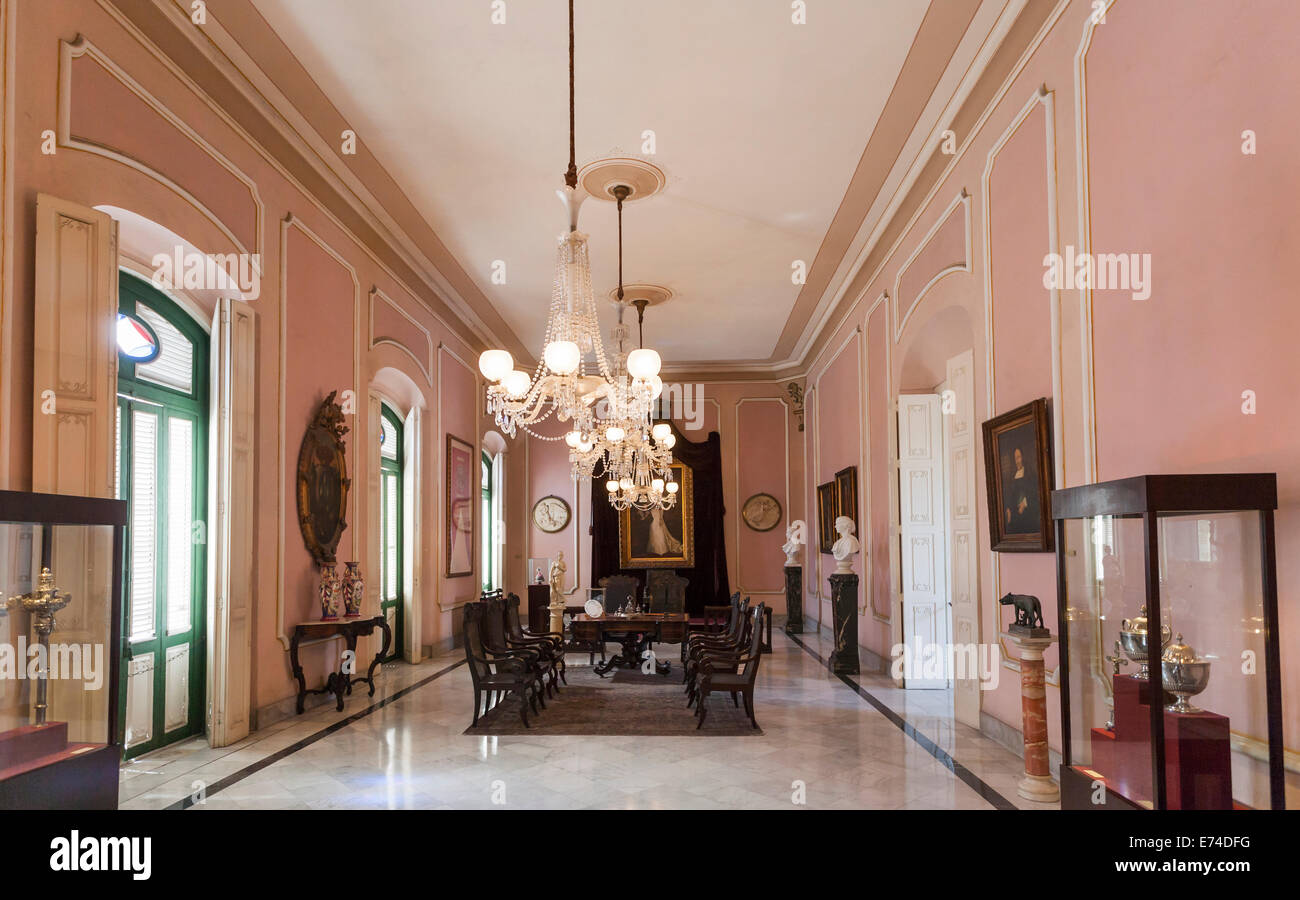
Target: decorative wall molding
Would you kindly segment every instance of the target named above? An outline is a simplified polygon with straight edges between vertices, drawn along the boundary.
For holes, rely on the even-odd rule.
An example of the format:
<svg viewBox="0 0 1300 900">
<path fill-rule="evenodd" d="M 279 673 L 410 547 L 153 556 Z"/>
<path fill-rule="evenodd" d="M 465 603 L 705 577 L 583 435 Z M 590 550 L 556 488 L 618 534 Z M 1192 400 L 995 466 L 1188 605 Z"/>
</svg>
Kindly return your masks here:
<svg viewBox="0 0 1300 900">
<path fill-rule="evenodd" d="M 1075 96 L 1078 236 L 1079 254 L 1091 254 L 1090 185 L 1090 168 L 1088 144 L 1087 83 L 1086 61 L 1096 26 L 1114 4 L 1116 0 L 1104 0 L 1105 6 L 1100 9 L 1101 15 L 1089 15 L 1085 17 L 1082 36 L 1075 56 L 1074 75 Z M 1079 288 L 1082 392 L 1081 410 L 1082 414 L 1084 484 L 1098 481 L 1094 363 L 1093 314 L 1093 291 L 1090 285 Z M 1063 477 L 1058 479 L 1058 484 L 1064 485 Z"/>
<path fill-rule="evenodd" d="M 741 438 L 740 419 L 741 407 L 746 403 L 777 403 L 782 407 L 784 464 L 783 524 L 788 524 L 790 517 L 790 452 L 789 429 L 789 405 L 783 397 L 743 397 L 738 399 L 734 406 L 735 436 L 736 447 L 733 453 L 736 512 L 735 518 L 736 566 L 736 585 L 734 589 L 745 595 L 785 595 L 784 586 L 777 590 L 757 590 L 747 589 L 742 586 L 743 558 L 741 552 L 742 518 L 740 514 L 745 500 L 740 494 L 740 442 Z"/>
<path fill-rule="evenodd" d="M 889 317 L 885 317 L 885 417 L 887 424 L 887 474 L 889 513 L 891 526 L 898 521 L 896 438 L 896 421 L 891 412 L 896 402 L 893 392 L 892 373 L 893 340 Z M 880 602 L 881 598 L 874 578 L 869 575 L 865 594 L 872 617 L 877 621 L 889 624 L 893 623 L 892 610 L 896 606 L 895 597 L 899 595 L 900 561 L 897 557 L 897 542 L 891 540 L 889 564 L 890 578 L 890 590 L 884 598 L 883 610 Z M 890 307 L 889 291 L 883 291 L 867 310 L 862 321 L 864 354 L 867 363 L 863 367 L 863 423 L 864 435 L 869 435 L 872 412 L 869 387 L 870 349 L 870 321 L 877 308 L 885 303 L 887 313 Z M 860 493 L 864 498 L 864 518 L 866 522 L 865 547 L 874 546 L 874 523 L 871 513 L 872 492 L 870 439 L 863 436 L 864 458 L 863 477 L 859 478 Z"/>
<path fill-rule="evenodd" d="M 368 329 L 370 349 L 383 343 L 393 345 L 411 357 L 423 374 L 428 387 L 433 388 L 433 367 L 434 345 L 432 336 L 428 329 L 377 286 L 372 286 L 369 296 L 368 311 L 369 322 Z M 382 337 L 377 339 L 375 328 L 375 307 L 380 302 L 384 303 L 405 319 L 423 334 L 427 345 L 425 358 L 421 359 L 413 349 L 395 338 Z"/>
<path fill-rule="evenodd" d="M 931 288 L 947 275 L 958 272 L 970 273 L 972 269 L 971 197 L 964 187 L 939 217 L 897 271 L 894 282 L 894 301 L 891 305 L 894 325 L 892 338 L 895 343 L 901 338 L 902 332 L 911 316 Z M 902 297 L 902 279 L 915 261 L 933 238 L 947 223 L 958 207 L 962 208 L 964 235 L 964 258 L 960 261 L 943 266 L 927 281 L 908 304 L 906 311 L 899 318 L 899 309 L 905 301 Z"/>
<path fill-rule="evenodd" d="M 15 0 L 0 0 L 0 85 L 0 175 L 0 422 L 12 422 L 12 387 L 9 375 L 11 366 L 13 290 L 14 278 L 14 112 L 16 92 L 14 85 L 16 62 L 16 29 Z M 0 441 L 0 488 L 10 488 L 10 458 L 12 441 Z"/>
<path fill-rule="evenodd" d="M 274 156 L 265 148 L 109 0 L 96 0 L 99 6 L 146 51 L 256 153 L 308 203 L 325 217 L 395 283 L 411 296 L 418 297 L 418 293 L 386 263 Z M 473 321 L 463 321 L 453 324 L 433 309 L 422 303 L 425 310 L 451 335 L 469 347 L 474 346 L 462 332 L 466 331 L 483 342 L 500 347 L 501 343 L 489 330 L 486 337 Z M 427 272 L 404 255 L 402 248 L 385 240 L 409 264 L 426 288 L 440 300 L 447 302 L 448 289 L 437 285 Z M 153 0 L 165 14 L 179 16 L 189 30 L 189 13 L 168 6 L 164 0 Z M 385 231 L 363 208 L 360 214 L 382 235 Z M 328 173 L 325 178 L 344 195 L 347 189 Z M 203 33 L 210 34 L 213 27 L 218 27 L 209 12 L 211 26 Z"/>
<path fill-rule="evenodd" d="M 83 35 L 79 35 L 74 42 L 60 41 L 59 81 L 56 126 L 56 139 L 59 146 L 89 152 L 121 163 L 168 187 L 212 223 L 243 254 L 256 254 L 253 258 L 254 267 L 260 276 L 264 242 L 264 206 L 254 181 L 222 153 Z M 90 58 L 248 189 L 254 210 L 254 246 L 250 248 L 209 208 L 186 188 L 145 163 L 118 150 L 71 135 L 72 96 L 72 67 L 77 59 Z"/>
<path fill-rule="evenodd" d="M 297 521 L 297 516 L 286 517 L 285 493 L 287 482 L 287 434 L 286 409 L 287 395 L 287 339 L 289 232 L 292 227 L 300 231 L 349 273 L 353 284 L 354 320 L 352 324 L 353 364 L 352 390 L 358 404 L 351 424 L 354 433 L 366 431 L 356 425 L 363 417 L 360 411 L 365 397 L 361 346 L 364 336 L 362 320 L 361 285 L 355 268 L 340 254 L 300 219 L 289 212 L 280 223 L 280 255 L 278 333 L 278 411 L 279 423 L 278 446 L 277 501 L 279 527 L 277 554 L 277 637 L 287 652 L 290 643 L 285 624 L 285 550 L 288 525 Z M 349 493 L 348 521 L 353 528 L 353 549 L 365 548 L 368 537 L 365 518 L 357 512 L 356 506 L 364 501 L 365 490 L 354 490 Z M 370 450 L 365 441 L 355 441 L 354 472 L 365 472 Z"/>
<path fill-rule="evenodd" d="M 997 156 L 1035 110 L 1041 105 L 1044 113 L 1048 216 L 1048 239 L 1050 252 L 1057 252 L 1057 206 L 1055 145 L 1054 92 L 1042 86 L 1035 90 L 988 152 L 981 179 L 983 243 L 982 258 L 985 318 L 986 390 L 988 418 L 996 416 L 995 339 L 993 323 L 993 289 L 991 231 L 991 176 Z M 1054 396 L 1052 400 L 1054 441 L 1058 449 L 1056 455 L 1056 484 L 1061 484 L 1063 415 L 1061 397 L 1061 364 L 1059 291 L 1053 289 L 1050 294 L 1052 373 Z M 1009 650 L 1000 621 L 1001 607 L 994 601 L 1001 595 L 1000 554 L 990 549 L 988 553 L 992 588 L 988 605 L 992 617 L 990 634 L 996 635 L 1003 666 L 1014 671 L 1020 671 L 1020 659 Z M 1047 683 L 1058 684 L 1060 672 L 1059 665 L 1047 673 Z"/>
<path fill-rule="evenodd" d="M 448 432 L 444 415 L 444 393 L 446 380 L 443 376 L 444 358 L 449 358 L 470 373 L 474 391 L 470 406 L 474 419 L 471 436 L 456 435 L 459 439 L 472 441 L 476 461 L 480 457 L 482 450 L 482 435 L 480 431 L 482 408 L 478 401 L 484 394 L 477 366 L 471 366 L 455 349 L 440 340 L 437 347 L 437 390 L 436 451 L 437 457 L 435 482 L 441 489 L 435 500 L 436 513 L 437 569 L 435 599 L 440 612 L 450 612 L 476 599 L 478 586 L 481 582 L 479 539 L 476 533 L 472 546 L 472 572 L 469 578 L 476 587 L 469 598 L 444 602 L 443 583 L 446 579 L 446 504 L 441 493 L 448 489 L 445 483 L 446 461 L 446 443 L 445 436 Z"/>
</svg>

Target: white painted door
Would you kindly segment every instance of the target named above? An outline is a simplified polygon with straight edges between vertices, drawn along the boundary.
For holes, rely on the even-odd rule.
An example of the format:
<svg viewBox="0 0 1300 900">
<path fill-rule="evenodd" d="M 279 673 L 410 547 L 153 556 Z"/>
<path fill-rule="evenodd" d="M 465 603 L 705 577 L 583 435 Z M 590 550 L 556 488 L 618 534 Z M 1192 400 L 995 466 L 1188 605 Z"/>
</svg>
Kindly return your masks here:
<svg viewBox="0 0 1300 900">
<path fill-rule="evenodd" d="M 935 689 L 948 688 L 947 654 L 949 617 L 947 587 L 946 518 L 945 507 L 943 437 L 940 395 L 934 394 L 900 395 L 898 408 L 900 549 L 903 596 L 903 637 L 909 662 L 904 668 L 904 687 Z"/>
<path fill-rule="evenodd" d="M 973 438 L 974 431 L 973 354 L 969 350 L 947 361 L 946 393 L 942 394 L 945 452 L 947 456 L 949 579 L 953 641 L 964 664 L 949 675 L 953 678 L 955 715 L 958 721 L 976 728 L 980 725 L 980 681 L 978 677 L 979 644 L 977 542 L 975 502 L 977 486 Z"/>
</svg>

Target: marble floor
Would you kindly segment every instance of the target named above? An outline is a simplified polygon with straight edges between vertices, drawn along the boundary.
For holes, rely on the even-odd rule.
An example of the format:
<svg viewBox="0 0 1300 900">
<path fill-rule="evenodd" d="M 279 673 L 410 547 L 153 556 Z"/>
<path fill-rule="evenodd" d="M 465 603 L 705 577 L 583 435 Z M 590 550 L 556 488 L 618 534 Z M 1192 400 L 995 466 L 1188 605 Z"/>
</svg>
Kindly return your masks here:
<svg viewBox="0 0 1300 900">
<path fill-rule="evenodd" d="M 794 639 L 774 630 L 774 649 L 761 668 L 755 710 L 765 735 L 755 738 L 699 737 L 463 736 L 472 704 L 468 673 L 459 650 L 416 665 L 397 663 L 385 667 L 375 698 L 353 695 L 342 714 L 330 703 L 260 730 L 233 746 L 212 750 L 201 737 L 123 763 L 119 797 L 123 809 L 579 808 L 660 809 L 943 809 L 1056 808 L 1018 798 L 1015 787 L 1022 769 L 1020 758 L 980 733 L 953 720 L 949 692 L 900 690 L 876 674 L 850 678 L 847 684 L 824 667 L 831 641 L 813 632 Z"/>
</svg>

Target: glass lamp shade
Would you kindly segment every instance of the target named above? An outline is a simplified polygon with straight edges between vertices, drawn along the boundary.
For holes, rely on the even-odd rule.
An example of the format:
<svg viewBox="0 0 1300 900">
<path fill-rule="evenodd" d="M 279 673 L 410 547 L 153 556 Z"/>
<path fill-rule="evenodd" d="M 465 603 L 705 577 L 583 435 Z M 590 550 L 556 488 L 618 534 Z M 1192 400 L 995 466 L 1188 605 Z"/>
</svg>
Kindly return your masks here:
<svg viewBox="0 0 1300 900">
<path fill-rule="evenodd" d="M 593 449 L 594 445 L 593 443 L 586 441 L 580 441 L 575 448 L 581 453 L 588 453 Z"/>
<path fill-rule="evenodd" d="M 651 400 L 657 400 L 662 394 L 664 389 L 664 385 L 662 380 L 657 374 L 649 379 L 651 387 Z"/>
<path fill-rule="evenodd" d="M 582 443 L 580 431 L 568 431 L 565 436 L 565 443 L 571 448 L 577 448 Z"/>
<path fill-rule="evenodd" d="M 662 422 L 653 426 L 651 434 L 657 442 L 662 442 L 671 435 L 671 427 L 666 423 Z"/>
<path fill-rule="evenodd" d="M 665 486 L 664 480 L 660 478 L 654 478 L 651 483 L 651 489 L 656 493 L 663 493 Z"/>
<path fill-rule="evenodd" d="M 620 480 L 619 485 L 623 490 L 630 491 L 634 486 L 634 484 L 630 478 L 624 478 Z"/>
<path fill-rule="evenodd" d="M 479 370 L 487 380 L 494 383 L 499 381 L 512 371 L 514 367 L 512 355 L 507 351 L 498 349 L 490 349 L 480 354 L 479 361 Z"/>
<path fill-rule="evenodd" d="M 676 440 L 676 436 L 670 433 L 664 437 L 660 443 L 666 449 L 670 449 L 675 446 Z"/>
<path fill-rule="evenodd" d="M 674 494 L 678 492 L 679 488 L 679 484 L 676 482 L 668 482 L 666 486 L 667 492 L 670 494 Z"/>
<path fill-rule="evenodd" d="M 632 377 L 648 379 L 659 374 L 661 366 L 661 360 L 659 355 L 656 351 L 646 348 L 634 350 L 627 356 L 626 367 L 628 372 Z"/>
<path fill-rule="evenodd" d="M 606 491 L 612 494 L 618 491 L 620 486 L 618 481 L 611 480 L 606 482 Z"/>
<path fill-rule="evenodd" d="M 528 393 L 531 383 L 531 378 L 529 373 L 519 370 L 513 370 L 504 376 L 502 383 L 507 393 L 513 397 L 521 397 Z"/>
<path fill-rule="evenodd" d="M 617 443 L 623 440 L 626 434 L 624 429 L 618 426 L 610 426 L 605 433 L 605 437 L 612 443 Z"/>
<path fill-rule="evenodd" d="M 546 366 L 554 373 L 561 376 L 570 375 L 578 369 L 581 359 L 581 353 L 577 344 L 571 341 L 552 341 L 546 345 L 543 356 Z"/>
</svg>

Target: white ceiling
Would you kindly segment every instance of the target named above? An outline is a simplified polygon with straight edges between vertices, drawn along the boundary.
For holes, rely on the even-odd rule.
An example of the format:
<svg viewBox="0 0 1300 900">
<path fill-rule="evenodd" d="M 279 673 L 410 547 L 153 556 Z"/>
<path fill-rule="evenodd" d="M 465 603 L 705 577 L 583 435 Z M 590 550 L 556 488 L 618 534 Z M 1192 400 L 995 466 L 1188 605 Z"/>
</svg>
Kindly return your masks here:
<svg viewBox="0 0 1300 900">
<path fill-rule="evenodd" d="M 793 25 L 785 0 L 577 0 L 577 165 L 618 152 L 639 156 L 643 130 L 655 130 L 658 153 L 645 157 L 667 172 L 664 194 L 624 207 L 624 281 L 664 284 L 677 296 L 646 314 L 646 344 L 661 351 L 666 363 L 765 359 L 771 354 L 799 289 L 790 279 L 792 260 L 813 261 L 927 9 L 928 0 L 820 0 L 809 4 L 807 25 Z M 567 164 L 567 7 L 564 0 L 506 0 L 507 24 L 492 25 L 489 2 L 428 2 L 424 0 L 253 0 L 256 6 L 379 159 L 526 346 L 536 348 L 543 334 L 553 272 L 554 240 L 566 225 L 556 193 Z M 594 284 L 599 298 L 618 284 L 614 204 L 589 199 L 582 211 L 581 229 L 591 234 Z M 508 284 L 491 284 L 491 265 L 504 259 Z"/>
</svg>

